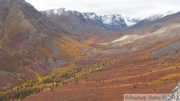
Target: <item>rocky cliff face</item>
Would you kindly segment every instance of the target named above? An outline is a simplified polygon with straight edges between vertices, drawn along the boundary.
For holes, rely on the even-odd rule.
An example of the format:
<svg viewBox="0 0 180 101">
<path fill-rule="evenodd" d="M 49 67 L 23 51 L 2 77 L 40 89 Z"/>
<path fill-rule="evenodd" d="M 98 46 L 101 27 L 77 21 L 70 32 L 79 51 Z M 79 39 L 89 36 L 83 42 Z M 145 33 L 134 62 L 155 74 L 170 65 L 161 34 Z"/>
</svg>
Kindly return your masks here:
<svg viewBox="0 0 180 101">
<path fill-rule="evenodd" d="M 180 99 L 180 82 L 174 89 L 167 100 L 165 101 L 179 101 Z"/>
</svg>

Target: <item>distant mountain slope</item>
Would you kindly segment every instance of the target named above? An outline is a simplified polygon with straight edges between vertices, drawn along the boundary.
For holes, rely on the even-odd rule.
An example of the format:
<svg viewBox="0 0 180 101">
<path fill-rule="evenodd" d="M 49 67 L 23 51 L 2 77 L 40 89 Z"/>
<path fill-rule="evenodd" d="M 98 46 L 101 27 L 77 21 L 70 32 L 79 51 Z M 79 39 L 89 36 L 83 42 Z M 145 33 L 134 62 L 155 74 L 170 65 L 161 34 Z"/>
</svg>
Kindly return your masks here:
<svg viewBox="0 0 180 101">
<path fill-rule="evenodd" d="M 143 19 L 139 21 L 135 24 L 134 25 L 134 26 L 129 27 L 131 28 L 137 28 L 145 25 L 153 21 L 160 19 L 169 15 L 171 15 L 179 12 L 175 11 L 168 11 L 168 12 L 157 14 L 153 14 L 148 17 Z"/>
<path fill-rule="evenodd" d="M 145 25 L 141 27 L 131 30 L 128 31 L 129 34 L 127 34 L 123 36 L 118 39 L 112 41 L 108 43 L 106 43 L 107 51 L 103 52 L 106 54 L 119 54 L 136 52 L 145 51 L 149 50 L 149 56 L 153 58 L 157 58 L 167 57 L 162 60 L 163 61 L 172 61 L 177 62 L 180 60 L 176 59 L 176 58 L 180 56 L 180 52 L 179 54 L 180 49 L 179 45 L 180 41 L 180 13 L 175 13 L 177 14 L 174 14 L 152 21 Z"/>
</svg>

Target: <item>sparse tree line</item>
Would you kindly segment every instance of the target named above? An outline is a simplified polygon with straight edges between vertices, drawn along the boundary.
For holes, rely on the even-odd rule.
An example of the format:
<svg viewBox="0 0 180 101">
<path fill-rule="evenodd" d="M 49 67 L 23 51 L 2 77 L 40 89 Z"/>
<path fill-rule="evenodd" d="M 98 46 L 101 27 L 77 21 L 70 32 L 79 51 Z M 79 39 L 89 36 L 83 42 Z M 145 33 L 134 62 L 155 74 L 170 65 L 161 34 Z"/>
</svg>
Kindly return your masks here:
<svg viewBox="0 0 180 101">
<path fill-rule="evenodd" d="M 66 83 L 59 80 L 49 79 L 45 79 L 47 80 L 42 80 L 44 81 L 40 84 L 38 84 L 38 80 L 33 80 L 31 83 L 24 85 L 19 86 L 15 89 L 7 92 L 3 94 L 0 94 L 0 101 L 14 101 L 16 99 L 24 99 L 28 96 L 32 94 L 35 94 L 43 91 L 47 89 L 50 89 L 52 92 L 55 87 L 59 87 L 59 85 L 63 85 L 66 84 Z"/>
<path fill-rule="evenodd" d="M 0 101 L 14 101 L 16 99 L 24 99 L 28 96 L 32 94 L 38 93 L 42 91 L 42 88 L 33 88 L 29 89 L 23 89 L 15 91 L 9 92 L 5 94 L 1 94 L 0 97 Z"/>
<path fill-rule="evenodd" d="M 53 89 L 62 85 L 66 85 L 67 84 L 67 80 L 71 78 L 69 77 L 73 77 L 72 75 L 74 74 L 63 73 L 65 74 L 63 74 L 59 76 L 60 78 L 58 79 L 53 76 L 45 79 L 40 83 L 39 84 L 38 80 L 32 80 L 29 82 L 27 82 L 27 84 L 16 87 L 16 89 L 12 89 L 10 92 L 10 90 L 5 93 L 1 94 L 0 95 L 0 101 L 14 101 L 16 99 L 24 99 L 28 96 L 32 94 L 35 94 L 46 90 L 50 90 L 53 91 Z M 77 83 L 78 82 L 78 78 L 74 76 L 74 83 Z M 55 76 L 57 76 L 56 74 Z"/>
<path fill-rule="evenodd" d="M 93 72 L 102 71 L 102 67 L 106 67 L 107 63 L 107 60 L 106 62 L 93 64 L 94 65 L 88 66 L 84 71 L 84 68 L 77 68 L 73 70 L 73 73 L 66 73 L 59 75 L 58 74 L 58 73 L 54 75 L 42 80 L 42 82 L 40 82 L 37 80 L 29 80 L 31 81 L 25 80 L 26 84 L 16 87 L 16 89 L 8 90 L 6 93 L 0 94 L 0 101 L 14 101 L 16 99 L 24 99 L 28 96 L 32 94 L 35 94 L 46 90 L 50 90 L 53 91 L 53 89 L 62 85 L 66 85 L 69 79 L 71 83 L 78 83 L 79 81 L 79 75 L 86 75 L 86 82 L 88 82 L 87 78 L 88 78 L 86 74 Z"/>
</svg>

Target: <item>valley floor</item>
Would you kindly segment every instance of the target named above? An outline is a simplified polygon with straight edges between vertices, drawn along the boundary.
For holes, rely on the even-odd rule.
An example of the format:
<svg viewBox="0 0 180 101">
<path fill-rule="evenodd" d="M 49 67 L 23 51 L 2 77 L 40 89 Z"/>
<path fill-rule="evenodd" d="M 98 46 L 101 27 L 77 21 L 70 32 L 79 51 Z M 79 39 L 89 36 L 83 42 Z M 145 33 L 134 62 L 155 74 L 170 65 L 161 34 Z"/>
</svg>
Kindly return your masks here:
<svg viewBox="0 0 180 101">
<path fill-rule="evenodd" d="M 67 84 L 58 88 L 56 88 L 52 90 L 46 91 L 30 96 L 23 100 L 24 101 L 78 101 L 123 101 L 123 94 L 169 94 L 173 90 L 180 80 L 180 64 L 177 63 L 176 65 L 172 64 L 164 63 L 166 64 L 156 64 L 155 61 L 157 60 L 149 60 L 139 63 L 133 64 L 129 64 L 122 66 L 113 66 L 111 63 L 107 64 L 111 67 L 107 68 L 103 68 L 102 70 L 89 73 L 86 74 L 79 77 L 77 82 L 74 82 L 74 80 L 70 80 Z"/>
</svg>

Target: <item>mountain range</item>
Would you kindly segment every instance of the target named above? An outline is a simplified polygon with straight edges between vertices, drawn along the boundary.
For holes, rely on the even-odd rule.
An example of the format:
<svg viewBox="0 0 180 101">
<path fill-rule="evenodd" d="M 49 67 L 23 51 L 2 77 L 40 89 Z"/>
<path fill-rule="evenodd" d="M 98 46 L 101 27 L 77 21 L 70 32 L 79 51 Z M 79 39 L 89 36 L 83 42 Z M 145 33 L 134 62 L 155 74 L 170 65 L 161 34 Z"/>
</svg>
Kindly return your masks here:
<svg viewBox="0 0 180 101">
<path fill-rule="evenodd" d="M 146 23 L 159 19 L 168 15 L 176 13 L 178 11 L 169 11 L 164 13 L 151 15 L 149 17 L 143 18 L 132 18 L 120 15 L 121 14 L 117 14 L 101 15 L 96 15 L 98 14 L 91 12 L 93 13 L 83 13 L 76 11 L 67 10 L 64 8 L 60 8 L 58 9 L 54 9 L 43 11 L 41 12 L 52 19 L 56 19 L 55 18 L 51 16 L 60 16 L 58 17 L 65 16 L 70 16 L 70 15 L 74 17 L 80 21 L 89 23 L 90 24 L 94 24 L 95 26 L 95 27 L 104 29 L 108 30 L 112 30 L 117 31 L 126 29 L 134 25 L 142 23 L 142 22 L 146 24 Z"/>
<path fill-rule="evenodd" d="M 35 100 L 42 101 L 75 101 L 73 100 L 82 101 L 86 100 L 95 101 L 122 101 L 124 94 L 151 93 L 171 93 L 172 90 L 176 93 L 174 89 L 180 80 L 180 57 L 180 12 L 174 12 L 172 11 L 165 13 L 153 15 L 143 19 L 126 17 L 120 14 L 102 15 L 98 15 L 94 13 L 83 13 L 76 11 L 66 10 L 64 8 L 42 11 L 38 11 L 30 4 L 23 0 L 0 0 L 0 82 L 0 101 L 14 100 L 35 101 Z"/>
</svg>

